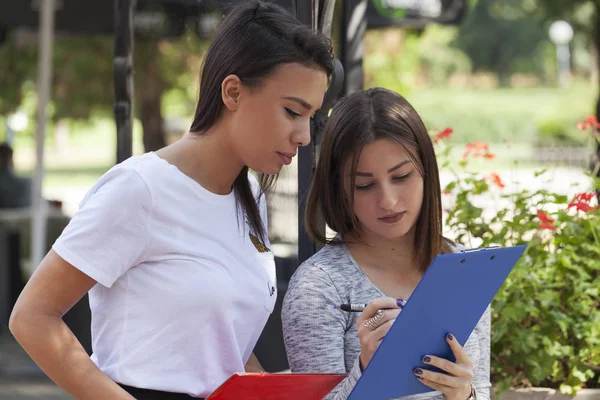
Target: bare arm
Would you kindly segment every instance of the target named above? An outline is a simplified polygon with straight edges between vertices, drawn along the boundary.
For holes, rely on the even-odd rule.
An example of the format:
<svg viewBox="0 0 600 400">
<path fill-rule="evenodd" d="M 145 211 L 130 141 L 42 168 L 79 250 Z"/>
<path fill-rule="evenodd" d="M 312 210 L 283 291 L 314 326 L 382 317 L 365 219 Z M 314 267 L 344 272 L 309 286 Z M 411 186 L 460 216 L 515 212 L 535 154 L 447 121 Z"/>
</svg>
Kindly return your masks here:
<svg viewBox="0 0 600 400">
<path fill-rule="evenodd" d="M 46 374 L 58 385 L 77 399 L 82 400 L 110 399 L 121 400 L 135 399 L 117 385 L 92 362 L 83 347 L 62 319 L 63 315 L 87 293 L 97 282 L 83 273 L 61 258 L 58 254 L 51 250 L 34 273 L 19 297 L 11 315 L 9 327 L 15 338 Z"/>
<path fill-rule="evenodd" d="M 252 353 L 245 366 L 245 372 L 252 373 L 257 373 L 264 372 L 264 370 L 256 356 Z"/>
</svg>

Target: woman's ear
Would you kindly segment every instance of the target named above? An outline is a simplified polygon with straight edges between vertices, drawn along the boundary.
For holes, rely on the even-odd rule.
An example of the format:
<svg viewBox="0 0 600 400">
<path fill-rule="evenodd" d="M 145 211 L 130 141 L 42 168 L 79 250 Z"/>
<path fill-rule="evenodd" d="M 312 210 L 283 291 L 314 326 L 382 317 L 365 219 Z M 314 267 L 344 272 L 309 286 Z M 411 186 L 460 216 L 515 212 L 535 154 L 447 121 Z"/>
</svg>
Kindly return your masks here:
<svg viewBox="0 0 600 400">
<path fill-rule="evenodd" d="M 221 88 L 222 100 L 225 106 L 231 111 L 236 111 L 238 107 L 239 99 L 241 88 L 242 83 L 238 76 L 232 74 L 228 76 L 223 80 Z"/>
</svg>

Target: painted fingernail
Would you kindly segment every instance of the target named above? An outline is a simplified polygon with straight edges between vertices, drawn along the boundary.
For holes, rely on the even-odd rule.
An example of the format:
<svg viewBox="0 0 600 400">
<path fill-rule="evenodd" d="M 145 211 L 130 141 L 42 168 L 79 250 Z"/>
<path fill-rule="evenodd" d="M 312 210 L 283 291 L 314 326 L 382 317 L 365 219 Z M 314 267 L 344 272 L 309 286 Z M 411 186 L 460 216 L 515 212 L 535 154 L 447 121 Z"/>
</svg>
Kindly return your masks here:
<svg viewBox="0 0 600 400">
<path fill-rule="evenodd" d="M 431 359 L 429 356 L 424 356 L 423 358 L 423 362 L 428 363 L 432 360 Z"/>
<path fill-rule="evenodd" d="M 420 368 L 416 368 L 418 369 L 414 369 L 416 370 L 414 371 L 416 375 L 422 375 L 423 372 Z"/>
<path fill-rule="evenodd" d="M 401 308 L 404 306 L 404 300 L 401 298 L 400 298 L 396 300 L 397 306 Z"/>
<path fill-rule="evenodd" d="M 416 377 L 421 381 L 425 380 L 424 379 L 423 377 L 419 376 Z"/>
<path fill-rule="evenodd" d="M 449 332 L 447 336 L 448 340 L 452 340 L 450 341 L 454 340 L 454 336 L 450 333 Z"/>
</svg>

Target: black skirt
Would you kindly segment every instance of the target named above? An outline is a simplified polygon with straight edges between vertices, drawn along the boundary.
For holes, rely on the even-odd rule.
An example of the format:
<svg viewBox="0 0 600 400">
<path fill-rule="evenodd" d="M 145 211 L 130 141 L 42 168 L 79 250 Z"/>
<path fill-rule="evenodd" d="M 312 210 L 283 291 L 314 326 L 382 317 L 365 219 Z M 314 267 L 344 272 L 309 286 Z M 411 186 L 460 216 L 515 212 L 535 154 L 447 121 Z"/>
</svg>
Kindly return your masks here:
<svg viewBox="0 0 600 400">
<path fill-rule="evenodd" d="M 204 399 L 195 398 L 186 394 L 182 393 L 177 393 L 160 391 L 147 389 L 143 389 L 129 386 L 118 383 L 122 388 L 138 400 L 188 400 L 193 399 L 198 400 L 202 400 Z"/>
</svg>

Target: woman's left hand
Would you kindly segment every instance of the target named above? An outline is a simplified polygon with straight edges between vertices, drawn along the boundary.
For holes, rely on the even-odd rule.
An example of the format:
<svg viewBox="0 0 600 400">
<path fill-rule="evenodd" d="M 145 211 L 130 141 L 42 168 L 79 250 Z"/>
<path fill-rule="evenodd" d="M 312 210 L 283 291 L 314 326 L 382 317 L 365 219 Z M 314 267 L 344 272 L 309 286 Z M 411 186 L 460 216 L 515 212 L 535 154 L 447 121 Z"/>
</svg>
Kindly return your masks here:
<svg viewBox="0 0 600 400">
<path fill-rule="evenodd" d="M 447 374 L 435 372 L 424 369 L 417 368 L 414 372 L 416 377 L 420 379 L 422 383 L 444 394 L 444 398 L 448 400 L 466 400 L 470 397 L 473 374 L 473 365 L 471 360 L 463 348 L 452 334 L 447 334 L 446 339 L 456 359 L 455 363 L 442 358 L 428 355 L 423 357 L 423 362 L 447 372 Z"/>
</svg>

